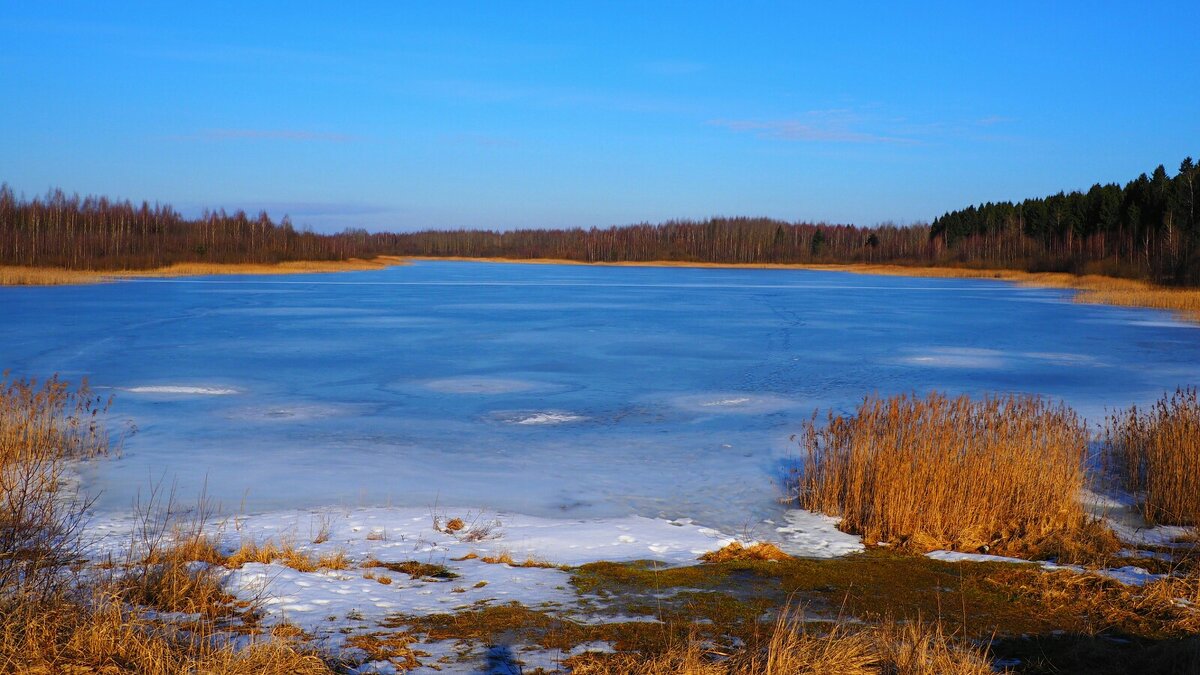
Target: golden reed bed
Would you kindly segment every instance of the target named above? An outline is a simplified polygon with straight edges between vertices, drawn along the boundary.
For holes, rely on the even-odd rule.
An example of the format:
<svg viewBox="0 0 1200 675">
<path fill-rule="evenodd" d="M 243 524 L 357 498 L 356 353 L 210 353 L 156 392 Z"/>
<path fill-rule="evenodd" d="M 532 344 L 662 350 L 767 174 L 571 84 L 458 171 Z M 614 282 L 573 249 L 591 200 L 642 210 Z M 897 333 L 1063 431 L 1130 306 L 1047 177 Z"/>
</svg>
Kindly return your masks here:
<svg viewBox="0 0 1200 675">
<path fill-rule="evenodd" d="M 382 269 L 389 266 L 405 264 L 404 258 L 392 256 L 381 256 L 373 259 L 351 259 L 343 261 L 293 261 L 271 264 L 248 263 L 243 264 L 193 263 L 179 263 L 165 267 L 143 270 L 100 271 L 72 270 L 61 268 L 42 268 L 19 266 L 0 266 L 0 285 L 65 285 L 99 283 L 119 278 L 160 278 L 190 276 L 239 274 L 269 275 L 323 273 Z"/>
</svg>

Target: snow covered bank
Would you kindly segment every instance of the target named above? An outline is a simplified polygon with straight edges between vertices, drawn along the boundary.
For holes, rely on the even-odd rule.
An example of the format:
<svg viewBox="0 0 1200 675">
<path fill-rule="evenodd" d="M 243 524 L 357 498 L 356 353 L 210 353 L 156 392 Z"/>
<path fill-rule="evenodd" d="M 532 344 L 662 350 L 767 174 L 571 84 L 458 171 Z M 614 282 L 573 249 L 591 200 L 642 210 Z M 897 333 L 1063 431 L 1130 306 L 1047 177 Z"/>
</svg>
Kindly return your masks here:
<svg viewBox="0 0 1200 675">
<path fill-rule="evenodd" d="M 633 516 L 604 519 L 554 519 L 441 507 L 431 509 L 381 508 L 293 510 L 225 518 L 208 527 L 224 551 L 231 551 L 248 542 L 284 542 L 314 556 L 343 552 L 353 564 L 349 569 L 301 572 L 278 563 L 249 563 L 228 573 L 228 587 L 237 597 L 261 600 L 268 624 L 286 620 L 335 647 L 343 643 L 346 633 L 374 629 L 388 616 L 445 613 L 483 604 L 517 602 L 532 608 L 569 612 L 578 608 L 579 597 L 570 584 L 570 574 L 562 568 L 600 561 L 653 560 L 667 566 L 696 564 L 699 555 L 727 546 L 735 537 L 684 519 L 668 520 Z M 835 518 L 792 510 L 783 524 L 765 523 L 776 531 L 781 547 L 791 555 L 830 558 L 863 550 L 860 538 L 837 531 Z M 89 525 L 89 554 L 95 558 L 123 555 L 139 522 L 131 515 L 101 517 Z M 445 567 L 446 575 L 417 577 L 366 563 L 395 563 L 410 561 Z M 490 563 L 486 560 L 511 560 L 514 564 Z"/>
</svg>

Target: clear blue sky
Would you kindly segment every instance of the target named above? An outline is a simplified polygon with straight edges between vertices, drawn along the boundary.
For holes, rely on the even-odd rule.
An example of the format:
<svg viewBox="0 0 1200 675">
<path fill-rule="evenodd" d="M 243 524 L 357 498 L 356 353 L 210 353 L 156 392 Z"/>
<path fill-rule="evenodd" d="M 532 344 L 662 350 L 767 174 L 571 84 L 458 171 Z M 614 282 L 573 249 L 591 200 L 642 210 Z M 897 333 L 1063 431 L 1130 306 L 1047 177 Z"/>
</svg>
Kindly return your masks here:
<svg viewBox="0 0 1200 675">
<path fill-rule="evenodd" d="M 1162 162 L 1173 174 L 1183 156 L 1200 154 L 1200 2 L 949 3 L 907 9 L 895 3 L 672 3 L 265 3 L 0 2 L 0 179 L 30 197 L 49 188 L 171 203 L 190 214 L 205 206 L 268 210 L 325 231 L 351 225 L 375 230 L 438 227 L 596 226 L 717 215 L 764 215 L 788 219 L 868 224 L 925 220 L 969 203 L 1032 196 L 1132 178 Z"/>
</svg>

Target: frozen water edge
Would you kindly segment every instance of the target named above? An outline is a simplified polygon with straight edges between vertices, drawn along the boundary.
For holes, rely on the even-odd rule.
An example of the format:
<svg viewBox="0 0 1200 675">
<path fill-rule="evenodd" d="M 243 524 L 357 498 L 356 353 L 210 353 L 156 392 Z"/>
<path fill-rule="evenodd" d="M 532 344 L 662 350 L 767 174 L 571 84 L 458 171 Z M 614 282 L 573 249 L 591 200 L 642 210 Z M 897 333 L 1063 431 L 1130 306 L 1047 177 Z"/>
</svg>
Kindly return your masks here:
<svg viewBox="0 0 1200 675">
<path fill-rule="evenodd" d="M 656 560 L 667 565 L 696 564 L 698 556 L 731 543 L 735 537 L 684 519 L 674 521 L 637 516 L 603 519 L 550 519 L 508 513 L 486 514 L 466 509 L 443 508 L 431 509 L 378 507 L 308 511 L 294 510 L 229 517 L 208 527 L 227 552 L 246 542 L 289 542 L 299 550 L 318 555 L 342 552 L 356 565 L 349 570 L 327 570 L 305 573 L 277 564 L 247 564 L 227 575 L 228 588 L 240 598 L 262 600 L 268 623 L 289 621 L 337 649 L 345 640 L 344 630 L 370 630 L 390 615 L 420 615 L 450 612 L 480 603 L 519 602 L 530 607 L 569 612 L 580 599 L 569 584 L 570 573 L 556 567 L 515 567 L 503 564 L 488 564 L 467 555 L 487 557 L 508 553 L 516 562 L 530 559 L 559 566 L 573 566 L 598 561 Z M 788 514 L 786 525 L 776 527 L 783 548 L 794 555 L 827 558 L 863 550 L 860 538 L 837 531 L 835 519 L 797 510 Z M 137 522 L 131 514 L 98 516 L 89 526 L 89 555 L 96 559 L 124 555 Z M 413 579 L 381 569 L 367 570 L 356 566 L 371 559 L 387 562 L 415 561 L 445 565 L 459 577 L 449 581 Z M 444 524 L 452 518 L 462 518 L 465 528 L 453 534 L 435 529 L 435 521 Z M 391 580 L 386 584 L 364 576 L 368 570 Z"/>
<path fill-rule="evenodd" d="M 1112 579 L 1126 585 L 1141 586 L 1147 583 L 1165 578 L 1164 574 L 1154 574 L 1141 567 L 1134 566 L 1089 570 L 1077 565 L 1061 565 L 1046 561 L 1033 561 L 1021 558 L 983 554 L 977 554 L 941 550 L 928 553 L 925 555 L 932 559 L 947 562 L 996 562 L 1018 564 L 1035 564 L 1047 571 L 1066 570 L 1078 573 L 1092 573 Z"/>
</svg>

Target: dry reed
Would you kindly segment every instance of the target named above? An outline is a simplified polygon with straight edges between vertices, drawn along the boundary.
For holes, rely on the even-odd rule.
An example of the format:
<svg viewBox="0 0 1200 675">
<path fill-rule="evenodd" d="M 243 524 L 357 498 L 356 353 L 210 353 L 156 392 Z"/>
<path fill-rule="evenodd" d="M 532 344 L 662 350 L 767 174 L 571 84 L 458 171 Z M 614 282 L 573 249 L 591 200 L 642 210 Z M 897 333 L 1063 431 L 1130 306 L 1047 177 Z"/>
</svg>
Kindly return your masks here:
<svg viewBox="0 0 1200 675">
<path fill-rule="evenodd" d="M 300 572 L 312 572 L 320 569 L 343 570 L 350 568 L 350 561 L 344 552 L 338 551 L 318 555 L 297 549 L 291 542 L 286 540 L 276 543 L 268 541 L 261 544 L 252 540 L 245 540 L 237 550 L 219 560 L 219 564 L 231 569 L 239 568 L 248 563 L 257 563 L 264 564 L 277 563 Z"/>
<path fill-rule="evenodd" d="M 718 550 L 708 552 L 700 556 L 701 561 L 711 563 L 717 563 L 735 561 L 776 561 L 787 560 L 792 557 L 784 552 L 775 545 L 768 542 L 758 542 L 745 547 L 741 542 L 735 541 Z"/>
<path fill-rule="evenodd" d="M 122 673 L 150 675 L 175 675 L 179 673 L 220 673 L 224 675 L 244 675 L 329 674 L 333 672 L 318 654 L 287 639 L 271 634 L 251 638 L 248 644 L 240 647 L 206 622 L 177 625 L 151 619 L 137 608 L 126 605 L 119 596 L 99 594 L 81 603 L 59 602 L 43 606 L 41 612 L 20 624 L 5 622 L 0 629 L 0 671 L 9 672 L 42 673 Z"/>
<path fill-rule="evenodd" d="M 800 436 L 806 453 L 803 475 L 799 479 L 799 501 L 804 508 L 842 517 L 842 529 L 863 535 L 867 543 L 888 542 L 918 551 L 943 548 L 1027 553 L 1046 537 L 1079 531 L 1088 523 L 1077 498 L 1083 483 L 1087 433 L 1078 416 L 1064 405 L 1052 405 L 1037 397 L 1012 395 L 972 400 L 964 395 L 954 399 L 935 393 L 923 398 L 903 395 L 886 399 L 868 397 L 851 418 L 829 414 L 826 426 L 818 426 L 815 414 Z"/>
<path fill-rule="evenodd" d="M 103 423 L 108 402 L 93 396 L 85 383 L 75 388 L 56 378 L 40 382 L 9 378 L 0 376 L 0 672 L 58 673 L 62 672 L 147 673 L 154 675 L 180 673 L 330 673 L 318 654 L 275 635 L 233 639 L 252 629 L 253 608 L 233 600 L 222 588 L 223 574 L 211 565 L 196 565 L 196 561 L 215 563 L 221 556 L 203 530 L 203 510 L 190 521 L 175 519 L 171 501 L 163 513 L 156 509 L 155 493 L 142 513 L 124 563 L 104 565 L 81 575 L 82 559 L 79 535 L 88 501 L 78 495 L 71 477 L 72 463 L 107 453 L 111 446 Z M 183 612 L 185 617 L 170 621 L 153 618 L 150 608 L 166 612 Z"/>
<path fill-rule="evenodd" d="M 93 396 L 85 381 L 76 389 L 55 377 L 42 382 L 10 378 L 6 373 L 0 377 L 0 606 L 50 597 L 62 591 L 67 580 L 60 568 L 78 558 L 78 540 L 87 503 L 70 488 L 70 463 L 108 453 L 109 441 L 103 422 L 109 402 Z"/>
<path fill-rule="evenodd" d="M 1200 402 L 1195 388 L 1186 388 L 1165 396 L 1142 412 L 1135 406 L 1111 415 L 1107 420 L 1103 455 L 1107 470 L 1118 477 L 1126 489 L 1139 495 L 1144 518 L 1150 524 L 1200 525 Z"/>
<path fill-rule="evenodd" d="M 818 632 L 809 626 L 797 612 L 781 612 L 768 637 L 731 652 L 708 649 L 694 637 L 683 644 L 673 645 L 659 654 L 648 656 L 639 654 L 591 655 L 574 658 L 570 664 L 575 675 L 990 675 L 995 674 L 985 650 L 955 640 L 938 624 L 919 621 L 904 623 L 887 621 L 873 627 L 838 621 L 826 632 Z"/>
<path fill-rule="evenodd" d="M 878 264 L 848 264 L 844 265 L 800 265 L 807 269 L 899 276 L 942 278 L 974 278 L 1010 281 L 1030 287 L 1071 289 L 1079 292 L 1073 298 L 1075 302 L 1156 309 L 1174 312 L 1189 321 L 1200 321 L 1200 289 L 1168 287 L 1144 281 L 1091 274 L 1085 275 L 1051 272 L 1029 272 L 1017 270 L 967 268 L 963 267 L 930 267 Z"/>
<path fill-rule="evenodd" d="M 390 266 L 406 264 L 403 259 L 393 256 L 382 256 L 370 259 L 352 259 L 337 261 L 288 261 L 277 263 L 179 263 L 164 267 L 141 270 L 81 270 L 61 268 L 0 265 L 0 286 L 32 285 L 36 286 L 94 284 L 121 278 L 159 278 L 189 276 L 240 274 L 267 275 L 324 273 L 381 269 Z"/>
</svg>

